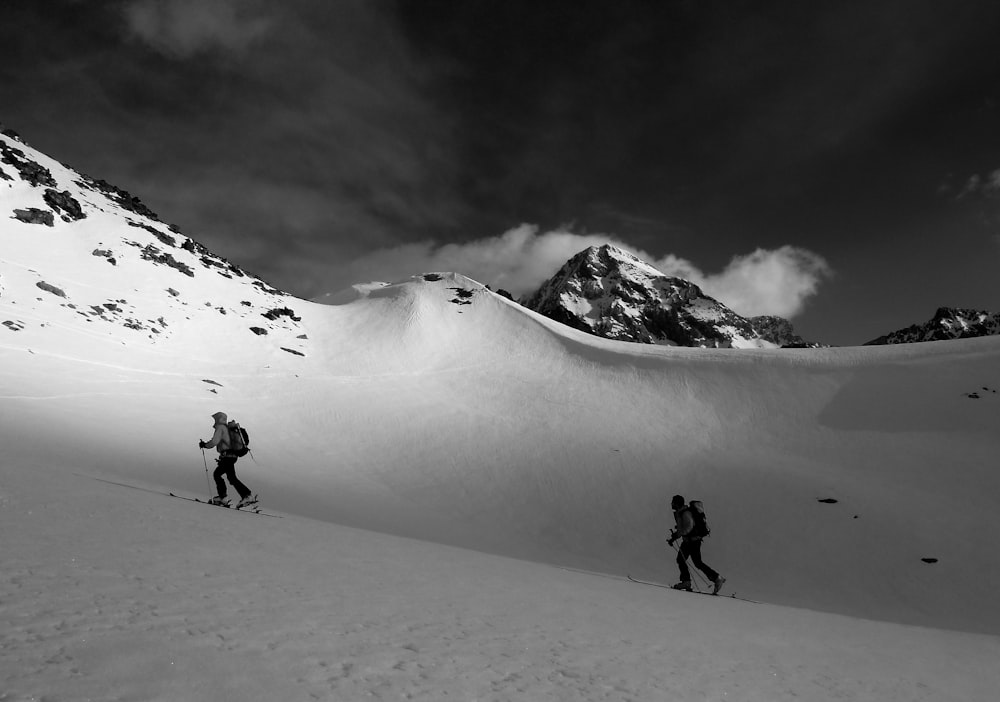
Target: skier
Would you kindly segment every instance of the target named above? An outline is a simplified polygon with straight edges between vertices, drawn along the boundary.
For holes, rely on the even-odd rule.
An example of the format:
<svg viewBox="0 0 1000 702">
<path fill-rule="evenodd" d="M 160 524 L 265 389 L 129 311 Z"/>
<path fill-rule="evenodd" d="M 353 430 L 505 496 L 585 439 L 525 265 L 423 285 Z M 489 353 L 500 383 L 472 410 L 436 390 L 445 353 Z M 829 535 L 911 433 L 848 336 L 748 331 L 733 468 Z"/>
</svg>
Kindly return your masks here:
<svg viewBox="0 0 1000 702">
<path fill-rule="evenodd" d="M 667 542 L 672 546 L 677 539 L 681 539 L 681 545 L 677 553 L 677 562 L 680 572 L 680 581 L 674 585 L 674 589 L 691 591 L 692 587 L 690 571 L 686 561 L 690 557 L 693 564 L 708 577 L 714 585 L 713 594 L 718 594 L 726 579 L 702 561 L 701 552 L 703 535 L 697 527 L 692 508 L 686 505 L 685 497 L 676 494 L 672 499 L 671 506 L 674 512 L 675 526 Z"/>
<path fill-rule="evenodd" d="M 217 461 L 217 467 L 213 473 L 213 478 L 217 487 L 218 495 L 208 500 L 211 504 L 228 506 L 227 489 L 223 477 L 225 477 L 237 492 L 241 498 L 236 508 L 240 509 L 257 502 L 257 498 L 246 485 L 237 478 L 235 471 L 235 466 L 238 456 L 230 450 L 231 444 L 231 439 L 227 423 L 227 415 L 221 411 L 211 415 L 215 421 L 213 438 L 208 441 L 199 440 L 199 447 L 203 449 L 215 447 L 220 455 Z"/>
</svg>

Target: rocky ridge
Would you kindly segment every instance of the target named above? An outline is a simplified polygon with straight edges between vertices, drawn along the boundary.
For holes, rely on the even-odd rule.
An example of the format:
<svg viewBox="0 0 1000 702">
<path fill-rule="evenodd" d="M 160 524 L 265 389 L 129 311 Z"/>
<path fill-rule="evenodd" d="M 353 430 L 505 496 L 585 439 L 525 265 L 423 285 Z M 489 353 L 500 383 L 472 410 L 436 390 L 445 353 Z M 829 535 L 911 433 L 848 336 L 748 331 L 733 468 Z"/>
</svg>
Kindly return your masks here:
<svg viewBox="0 0 1000 702">
<path fill-rule="evenodd" d="M 903 328 L 869 341 L 864 345 L 877 345 L 949 340 L 1000 334 L 1000 314 L 992 314 L 986 311 L 961 308 L 940 307 L 929 321 Z"/>
<path fill-rule="evenodd" d="M 776 317 L 745 318 L 703 292 L 697 285 L 683 279 L 666 275 L 648 263 L 612 245 L 591 247 L 577 254 L 535 292 L 519 301 L 526 307 L 555 320 L 586 332 L 610 339 L 651 344 L 727 348 L 772 348 L 785 345 L 807 345 L 795 334 L 789 321 Z"/>
</svg>

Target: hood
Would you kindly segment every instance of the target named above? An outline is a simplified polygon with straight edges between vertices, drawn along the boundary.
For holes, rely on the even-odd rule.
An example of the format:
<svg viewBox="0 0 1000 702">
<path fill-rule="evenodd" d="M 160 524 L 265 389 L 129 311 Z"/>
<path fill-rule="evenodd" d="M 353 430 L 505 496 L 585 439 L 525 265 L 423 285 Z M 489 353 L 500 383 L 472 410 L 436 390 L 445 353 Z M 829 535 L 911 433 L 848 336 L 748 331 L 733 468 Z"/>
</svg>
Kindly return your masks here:
<svg viewBox="0 0 1000 702">
<path fill-rule="evenodd" d="M 212 416 L 215 421 L 216 425 L 221 423 L 222 424 L 227 424 L 228 419 L 226 413 L 222 412 L 215 412 Z"/>
</svg>

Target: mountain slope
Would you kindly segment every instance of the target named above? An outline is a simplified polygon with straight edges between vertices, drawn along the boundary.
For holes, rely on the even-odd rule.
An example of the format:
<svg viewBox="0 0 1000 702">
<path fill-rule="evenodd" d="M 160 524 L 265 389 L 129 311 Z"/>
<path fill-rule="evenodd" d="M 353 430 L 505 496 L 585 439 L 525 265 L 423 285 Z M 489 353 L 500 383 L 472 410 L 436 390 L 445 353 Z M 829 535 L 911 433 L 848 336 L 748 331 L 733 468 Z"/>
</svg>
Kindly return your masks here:
<svg viewBox="0 0 1000 702">
<path fill-rule="evenodd" d="M 1000 334 L 1000 314 L 991 314 L 985 311 L 943 307 L 938 309 L 928 322 L 898 330 L 870 341 L 865 345 L 877 345 L 936 341 L 979 337 Z"/>
<path fill-rule="evenodd" d="M 742 317 L 704 293 L 695 285 L 683 279 L 667 276 L 640 259 L 611 245 L 590 247 L 574 256 L 533 294 L 521 301 L 526 307 L 567 325 L 605 338 L 653 344 L 708 347 L 771 348 L 782 344 L 784 337 L 797 341 L 787 320 L 779 329 L 778 318 L 758 318 L 765 334 L 755 327 L 753 321 Z"/>
<path fill-rule="evenodd" d="M 521 307 L 461 275 L 444 273 L 358 289 L 347 304 L 323 306 L 291 298 L 179 246 L 166 248 L 150 230 L 128 224 L 132 217 L 164 234 L 162 226 L 77 185 L 75 173 L 15 142 L 25 155 L 51 172 L 59 192 L 70 191 L 88 217 L 67 222 L 53 213 L 53 226 L 0 218 L 0 319 L 13 324 L 0 329 L 0 435 L 4 445 L 31 446 L 31 463 L 8 466 L 6 471 L 86 472 L 194 493 L 206 490 L 206 467 L 195 444 L 211 430 L 210 413 L 222 409 L 249 427 L 256 461 L 241 460 L 240 473 L 271 509 L 554 564 L 672 581 L 676 570 L 663 540 L 670 526 L 669 497 L 676 492 L 704 500 L 714 529 L 705 556 L 740 592 L 765 601 L 900 622 L 979 631 L 1000 632 L 1000 558 L 992 544 L 1000 524 L 993 502 L 1000 479 L 992 467 L 1000 445 L 996 388 L 1000 387 L 1000 339 L 972 339 L 941 345 L 795 351 L 669 348 L 616 342 L 577 331 Z M 45 208 L 44 185 L 32 185 L 11 168 L 11 180 L 0 184 L 2 210 Z M 192 269 L 194 276 L 141 254 L 149 244 Z M 93 250 L 112 249 L 115 264 Z M 927 515 L 947 514 L 948 527 Z M 42 281 L 66 296 L 37 287 Z"/>
</svg>

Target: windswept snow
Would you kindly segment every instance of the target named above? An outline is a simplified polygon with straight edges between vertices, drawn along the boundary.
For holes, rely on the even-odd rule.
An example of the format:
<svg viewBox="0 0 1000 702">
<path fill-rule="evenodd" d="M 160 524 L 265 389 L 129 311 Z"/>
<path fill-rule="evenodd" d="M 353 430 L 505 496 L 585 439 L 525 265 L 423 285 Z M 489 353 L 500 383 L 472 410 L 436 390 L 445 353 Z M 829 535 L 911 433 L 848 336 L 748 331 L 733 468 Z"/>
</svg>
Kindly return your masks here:
<svg viewBox="0 0 1000 702">
<path fill-rule="evenodd" d="M 195 700 L 360 699 L 576 700 L 991 699 L 1000 683 L 999 551 L 1000 337 L 885 347 L 798 350 L 673 348 L 615 342 L 569 329 L 500 297 L 462 275 L 441 273 L 359 288 L 328 306 L 290 298 L 193 250 L 161 243 L 192 275 L 140 255 L 159 238 L 145 228 L 123 225 L 116 205 L 73 189 L 53 163 L 58 186 L 80 196 L 86 219 L 47 226 L 0 218 L 0 623 L 0 700 Z M 704 501 L 713 530 L 704 558 L 729 578 L 726 590 L 767 604 L 703 597 L 633 584 L 624 575 L 674 582 L 668 501 L 675 492 Z M 171 499 L 164 492 L 206 496 L 209 462 L 196 447 L 221 409 L 250 429 L 255 460 L 241 459 L 238 472 L 280 520 Z M 28 184 L 0 181 L 3 211 L 23 206 Z"/>
</svg>

